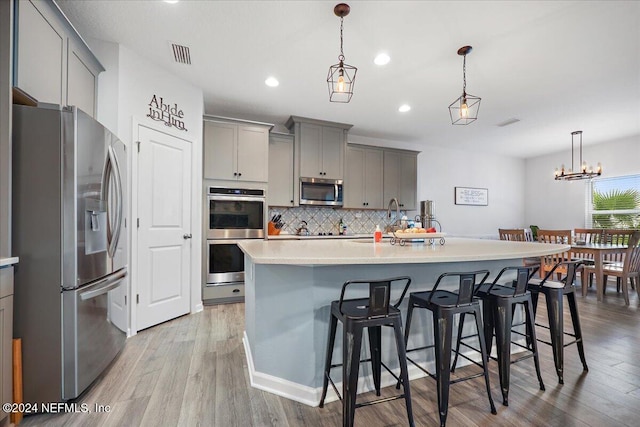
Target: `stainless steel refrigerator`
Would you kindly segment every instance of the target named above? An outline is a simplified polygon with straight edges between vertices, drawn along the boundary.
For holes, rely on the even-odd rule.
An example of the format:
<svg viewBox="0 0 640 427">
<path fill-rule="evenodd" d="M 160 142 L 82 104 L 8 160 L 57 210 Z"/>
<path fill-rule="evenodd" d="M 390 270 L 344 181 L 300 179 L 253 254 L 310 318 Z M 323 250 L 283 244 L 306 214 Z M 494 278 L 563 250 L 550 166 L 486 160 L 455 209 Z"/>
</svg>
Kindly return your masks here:
<svg viewBox="0 0 640 427">
<path fill-rule="evenodd" d="M 93 118 L 74 107 L 31 107 L 15 105 L 13 111 L 13 171 L 12 232 L 13 251 L 21 260 L 15 272 L 14 337 L 22 339 L 24 401 L 32 403 L 65 401 L 78 397 L 103 372 L 124 346 L 126 318 L 123 285 L 127 272 L 127 249 L 125 209 L 126 167 L 125 145 Z"/>
</svg>

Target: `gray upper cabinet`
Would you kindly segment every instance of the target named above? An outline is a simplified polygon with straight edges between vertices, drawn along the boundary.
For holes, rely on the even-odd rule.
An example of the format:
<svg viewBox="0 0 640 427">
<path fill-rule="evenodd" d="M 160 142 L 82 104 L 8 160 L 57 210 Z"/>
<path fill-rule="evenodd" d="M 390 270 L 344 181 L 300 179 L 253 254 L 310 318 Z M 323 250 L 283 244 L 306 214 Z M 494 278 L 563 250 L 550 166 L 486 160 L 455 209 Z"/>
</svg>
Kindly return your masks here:
<svg viewBox="0 0 640 427">
<path fill-rule="evenodd" d="M 40 102 L 77 106 L 91 116 L 95 117 L 97 98 L 97 75 L 105 70 L 54 2 L 37 0 L 16 0 L 16 34 L 14 54 L 14 84 Z"/>
<path fill-rule="evenodd" d="M 237 181 L 268 182 L 269 125 L 230 123 L 204 120 L 204 160 L 203 171 L 205 179 L 230 180 Z"/>
<path fill-rule="evenodd" d="M 293 135 L 275 134 L 271 134 L 269 142 L 269 157 L 268 184 L 267 201 L 269 206 L 293 206 L 297 205 L 294 195 L 294 140 Z"/>
<path fill-rule="evenodd" d="M 295 134 L 295 146 L 298 153 L 299 170 L 298 177 L 304 177 L 334 179 L 343 179 L 344 159 L 346 144 L 346 134 L 352 125 L 291 116 L 285 126 Z"/>
<path fill-rule="evenodd" d="M 354 145 L 347 145 L 344 187 L 344 208 L 373 209 L 383 209 L 383 150 L 376 148 L 372 148 Z"/>
<path fill-rule="evenodd" d="M 390 199 L 397 198 L 402 210 L 415 210 L 417 205 L 416 201 L 417 197 L 417 152 L 398 150 L 384 150 L 384 203 L 388 203 Z"/>
</svg>

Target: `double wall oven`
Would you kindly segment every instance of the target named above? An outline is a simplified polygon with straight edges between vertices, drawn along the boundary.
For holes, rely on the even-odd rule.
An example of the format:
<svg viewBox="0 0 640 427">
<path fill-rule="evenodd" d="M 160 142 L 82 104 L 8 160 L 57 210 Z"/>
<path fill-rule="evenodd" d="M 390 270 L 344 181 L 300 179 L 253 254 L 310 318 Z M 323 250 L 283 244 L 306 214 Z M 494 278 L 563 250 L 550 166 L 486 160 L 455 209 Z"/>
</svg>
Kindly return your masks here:
<svg viewBox="0 0 640 427">
<path fill-rule="evenodd" d="M 203 299 L 206 304 L 210 304 L 241 301 L 244 297 L 244 255 L 237 245 L 240 240 L 264 238 L 266 206 L 265 192 L 261 189 L 227 188 L 219 187 L 208 187 L 205 216 L 206 220 L 206 264 L 205 279 L 203 287 Z"/>
</svg>

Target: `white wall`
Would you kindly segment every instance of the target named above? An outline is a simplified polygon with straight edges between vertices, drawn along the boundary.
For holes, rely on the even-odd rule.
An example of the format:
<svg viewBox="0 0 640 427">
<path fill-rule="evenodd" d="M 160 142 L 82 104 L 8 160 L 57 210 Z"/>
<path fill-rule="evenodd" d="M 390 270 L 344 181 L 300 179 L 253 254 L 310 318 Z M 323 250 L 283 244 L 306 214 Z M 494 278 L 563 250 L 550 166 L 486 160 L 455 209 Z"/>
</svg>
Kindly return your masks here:
<svg viewBox="0 0 640 427">
<path fill-rule="evenodd" d="M 443 231 L 451 235 L 486 238 L 484 237 L 498 238 L 498 228 L 521 228 L 525 226 L 524 203 L 524 160 L 515 158 L 432 147 L 418 155 L 418 200 L 434 200 L 436 219 L 441 223 Z M 488 189 L 488 206 L 476 206 L 456 205 L 454 201 L 455 187 L 472 187 Z"/>
<path fill-rule="evenodd" d="M 571 165 L 571 146 L 568 141 L 566 150 L 560 152 L 528 159 L 525 166 L 526 177 L 524 190 L 527 196 L 525 200 L 525 223 L 537 225 L 542 228 L 558 229 L 587 227 L 584 222 L 585 214 L 585 195 L 586 181 L 567 182 L 554 180 L 554 170 L 562 164 Z M 594 145 L 583 146 L 583 159 L 592 164 L 601 163 L 603 168 L 603 177 L 611 177 L 635 174 L 640 174 L 640 136 L 635 136 Z"/>
<path fill-rule="evenodd" d="M 201 284 L 202 265 L 202 121 L 204 106 L 202 90 L 185 82 L 179 77 L 157 66 L 124 46 L 113 43 L 92 39 L 88 41 L 93 51 L 107 70 L 99 76 L 98 120 L 111 130 L 127 145 L 129 154 L 129 177 L 136 171 L 132 164 L 135 159 L 133 152 L 138 133 L 138 124 L 190 141 L 192 145 L 192 206 L 191 233 L 194 237 L 192 241 L 191 294 L 191 312 L 202 310 Z M 184 113 L 183 119 L 186 131 L 171 127 L 147 117 L 151 100 L 154 95 L 164 98 L 165 103 L 176 104 Z M 129 218 L 135 218 L 137 190 L 132 176 Z M 137 249 L 136 235 L 130 236 L 132 252 Z M 135 313 L 132 313 L 133 332 L 135 334 Z M 131 289 L 135 290 L 137 284 L 131 283 Z M 135 263 L 135 257 L 131 253 L 130 257 Z"/>
</svg>

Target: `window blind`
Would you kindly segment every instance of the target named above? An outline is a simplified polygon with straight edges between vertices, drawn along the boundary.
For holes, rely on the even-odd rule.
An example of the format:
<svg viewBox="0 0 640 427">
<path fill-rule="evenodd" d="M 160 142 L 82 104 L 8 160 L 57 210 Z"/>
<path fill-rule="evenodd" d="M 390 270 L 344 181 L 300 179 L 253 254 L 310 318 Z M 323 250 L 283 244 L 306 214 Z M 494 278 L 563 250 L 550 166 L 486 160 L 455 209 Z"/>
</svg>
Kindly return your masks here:
<svg viewBox="0 0 640 427">
<path fill-rule="evenodd" d="M 595 179 L 591 183 L 585 197 L 587 224 L 591 224 L 591 228 L 607 228 L 640 229 L 640 175 L 629 175 L 619 177 Z"/>
</svg>

